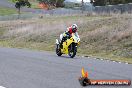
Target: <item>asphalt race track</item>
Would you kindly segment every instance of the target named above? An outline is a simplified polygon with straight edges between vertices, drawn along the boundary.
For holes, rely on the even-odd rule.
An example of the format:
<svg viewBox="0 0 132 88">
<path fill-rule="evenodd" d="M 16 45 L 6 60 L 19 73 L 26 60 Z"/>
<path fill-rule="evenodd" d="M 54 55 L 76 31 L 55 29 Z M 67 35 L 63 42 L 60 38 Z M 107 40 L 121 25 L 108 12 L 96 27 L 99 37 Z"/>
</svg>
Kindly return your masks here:
<svg viewBox="0 0 132 88">
<path fill-rule="evenodd" d="M 81 76 L 81 68 L 83 67 L 88 71 L 90 79 L 132 79 L 132 65 L 130 64 L 120 63 L 104 60 L 98 60 L 93 58 L 77 57 L 76 57 L 72 59 L 67 56 L 63 55 L 62 57 L 58 57 L 55 53 L 52 52 L 36 51 L 24 49 L 3 48 L 0 48 L 0 88 L 82 88 L 80 85 L 78 81 L 79 76 Z M 132 88 L 132 86 L 110 86 L 107 88 L 128 88 Z M 88 86 L 88 88 L 105 88 L 108 86 Z"/>
</svg>

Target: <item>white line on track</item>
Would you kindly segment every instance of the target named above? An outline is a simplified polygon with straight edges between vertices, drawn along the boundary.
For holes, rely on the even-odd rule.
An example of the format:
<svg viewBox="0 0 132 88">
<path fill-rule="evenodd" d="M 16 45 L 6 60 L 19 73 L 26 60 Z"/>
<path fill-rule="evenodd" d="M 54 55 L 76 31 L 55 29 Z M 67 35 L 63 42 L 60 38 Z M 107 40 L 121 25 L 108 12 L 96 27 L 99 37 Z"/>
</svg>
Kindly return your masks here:
<svg viewBox="0 0 132 88">
<path fill-rule="evenodd" d="M 117 63 L 121 63 L 123 62 L 119 62 Z"/>
<path fill-rule="evenodd" d="M 82 57 L 84 57 L 83 55 Z"/>
<path fill-rule="evenodd" d="M 101 60 L 105 60 L 103 59 L 94 58 L 92 59 Z M 123 62 L 117 62 L 121 64 Z M 125 62 L 125 64 L 130 64 L 126 62 Z M 83 58 L 86 56 L 81 56 Z M 86 58 L 91 58 L 89 56 Z M 106 60 L 108 62 L 111 60 Z M 113 61 L 111 62 L 115 62 L 117 61 Z M 0 88 L 1 88 L 1 87 L 0 86 Z"/>
</svg>

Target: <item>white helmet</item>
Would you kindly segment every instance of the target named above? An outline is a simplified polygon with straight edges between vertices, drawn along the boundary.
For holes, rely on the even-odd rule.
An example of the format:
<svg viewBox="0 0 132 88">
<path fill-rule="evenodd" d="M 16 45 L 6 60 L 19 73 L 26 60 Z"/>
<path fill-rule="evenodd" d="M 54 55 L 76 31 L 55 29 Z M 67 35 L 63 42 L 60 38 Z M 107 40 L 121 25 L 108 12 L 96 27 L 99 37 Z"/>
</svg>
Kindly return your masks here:
<svg viewBox="0 0 132 88">
<path fill-rule="evenodd" d="M 75 32 L 76 32 L 78 28 L 77 24 L 73 24 L 72 27 L 72 31 Z"/>
</svg>

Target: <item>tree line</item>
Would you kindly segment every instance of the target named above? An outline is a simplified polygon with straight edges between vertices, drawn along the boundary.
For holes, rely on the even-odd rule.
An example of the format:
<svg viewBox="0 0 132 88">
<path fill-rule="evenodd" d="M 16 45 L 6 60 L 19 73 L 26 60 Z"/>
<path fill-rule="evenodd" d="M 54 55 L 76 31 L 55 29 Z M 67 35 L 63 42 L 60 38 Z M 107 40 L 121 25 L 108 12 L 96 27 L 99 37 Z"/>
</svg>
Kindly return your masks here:
<svg viewBox="0 0 132 88">
<path fill-rule="evenodd" d="M 132 0 L 90 0 L 90 3 L 94 6 L 100 6 L 111 5 L 124 4 L 128 3 L 132 3 Z M 64 1 L 66 0 L 35 0 L 40 2 L 38 3 L 44 3 L 50 6 L 61 7 L 65 6 L 64 5 Z M 15 7 L 17 8 L 21 8 L 22 6 L 26 6 L 31 7 L 31 5 L 29 1 L 27 0 L 11 0 L 16 3 Z"/>
<path fill-rule="evenodd" d="M 64 5 L 64 1 L 66 0 L 35 0 L 40 2 L 38 3 L 44 3 L 51 6 L 59 7 L 63 7 Z M 26 6 L 31 7 L 31 5 L 29 1 L 27 0 L 12 0 L 12 2 L 16 3 L 15 6 L 17 8 L 21 8 L 22 6 Z"/>
<path fill-rule="evenodd" d="M 90 3 L 92 3 L 94 7 L 95 6 L 99 6 L 112 5 L 123 4 L 132 3 L 132 0 L 90 0 Z"/>
</svg>

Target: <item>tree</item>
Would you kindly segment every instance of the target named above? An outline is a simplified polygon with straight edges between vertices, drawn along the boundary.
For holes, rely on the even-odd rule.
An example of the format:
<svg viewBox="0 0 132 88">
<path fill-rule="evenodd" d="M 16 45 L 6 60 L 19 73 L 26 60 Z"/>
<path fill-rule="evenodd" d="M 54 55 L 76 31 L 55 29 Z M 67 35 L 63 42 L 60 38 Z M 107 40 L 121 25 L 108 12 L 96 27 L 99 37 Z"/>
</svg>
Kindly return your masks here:
<svg viewBox="0 0 132 88">
<path fill-rule="evenodd" d="M 27 6 L 29 9 L 31 6 L 31 5 L 29 1 L 27 0 L 12 0 L 16 3 L 15 6 L 18 10 L 18 15 L 19 13 L 18 18 L 19 20 L 19 18 L 21 7 Z"/>
<path fill-rule="evenodd" d="M 82 0 L 81 4 L 82 2 L 82 12 L 83 14 L 84 6 L 84 1 Z"/>
<path fill-rule="evenodd" d="M 64 1 L 66 0 L 56 0 L 55 4 L 57 8 L 58 7 L 63 7 L 64 5 Z"/>
</svg>

